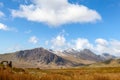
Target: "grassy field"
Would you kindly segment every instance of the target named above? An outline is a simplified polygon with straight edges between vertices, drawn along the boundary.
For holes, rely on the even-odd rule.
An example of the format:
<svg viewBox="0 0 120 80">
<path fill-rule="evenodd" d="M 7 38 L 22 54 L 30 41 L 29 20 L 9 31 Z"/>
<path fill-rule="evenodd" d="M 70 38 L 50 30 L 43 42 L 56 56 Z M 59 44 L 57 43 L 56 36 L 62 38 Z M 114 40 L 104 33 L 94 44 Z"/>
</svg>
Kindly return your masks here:
<svg viewBox="0 0 120 80">
<path fill-rule="evenodd" d="M 93 67 L 95 68 L 91 67 L 83 67 L 79 68 L 67 69 L 47 69 L 45 70 L 37 68 L 38 69 L 29 69 L 13 68 L 14 69 L 8 68 L 4 69 L 3 67 L 0 67 L 0 80 L 120 80 L 120 67 Z"/>
</svg>

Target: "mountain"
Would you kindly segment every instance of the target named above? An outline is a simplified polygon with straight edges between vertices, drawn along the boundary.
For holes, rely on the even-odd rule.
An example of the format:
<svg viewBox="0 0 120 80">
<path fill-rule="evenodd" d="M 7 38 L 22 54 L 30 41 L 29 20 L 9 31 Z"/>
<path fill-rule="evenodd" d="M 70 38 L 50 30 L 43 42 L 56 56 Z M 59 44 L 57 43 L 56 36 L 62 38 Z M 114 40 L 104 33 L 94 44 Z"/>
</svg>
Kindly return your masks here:
<svg viewBox="0 0 120 80">
<path fill-rule="evenodd" d="M 67 62 L 67 60 L 66 60 L 61 57 L 60 57 L 53 53 L 43 48 L 35 48 L 37 49 L 27 50 L 16 52 L 16 57 L 19 59 L 23 59 L 21 60 L 32 62 L 30 61 L 35 61 L 46 64 L 54 63 L 58 65 L 65 65 Z"/>
<path fill-rule="evenodd" d="M 18 51 L 14 53 L 4 54 L 5 55 L 0 55 L 0 61 L 5 60 L 12 61 L 14 64 L 14 66 L 21 67 L 36 67 L 45 68 L 49 68 L 64 67 L 70 67 L 79 65 L 83 65 L 81 64 L 75 63 L 66 59 L 63 58 L 57 55 L 46 49 L 42 48 L 34 48 L 36 49 L 26 50 Z"/>
<path fill-rule="evenodd" d="M 111 55 L 108 53 L 103 53 L 101 56 L 105 58 L 105 60 L 113 59 L 116 58 L 116 56 L 112 55 Z"/>
<path fill-rule="evenodd" d="M 63 51 L 64 54 L 68 54 L 72 55 L 77 58 L 83 59 L 83 60 L 96 61 L 97 62 L 105 60 L 104 59 L 102 56 L 98 55 L 97 55 L 90 50 L 89 49 L 79 50 L 70 49 Z"/>
<path fill-rule="evenodd" d="M 13 62 L 13 66 L 17 67 L 28 68 L 57 68 L 66 67 L 64 68 L 69 67 L 76 67 L 88 65 L 88 64 L 99 63 L 109 59 L 113 59 L 115 57 L 111 55 L 110 55 L 106 53 L 105 53 L 101 56 L 102 55 L 97 55 L 90 50 L 88 49 L 81 50 L 69 49 L 62 51 L 57 51 L 50 49 L 38 48 L 34 48 L 36 49 L 24 50 L 18 51 L 13 53 L 1 54 L 0 55 L 0 61 L 11 61 Z"/>
<path fill-rule="evenodd" d="M 114 58 L 116 59 L 112 59 L 106 60 L 102 62 L 95 63 L 90 65 L 91 67 L 95 66 L 93 67 L 119 67 L 120 65 L 120 59 Z"/>
<path fill-rule="evenodd" d="M 86 65 L 87 64 L 95 63 L 96 61 L 85 60 L 80 58 L 78 58 L 72 54 L 73 53 L 77 52 L 76 51 L 76 50 L 71 53 L 71 54 L 66 53 L 63 51 L 58 51 L 52 50 L 50 49 L 49 51 L 67 60 L 73 62 L 71 63 L 84 64 Z"/>
</svg>

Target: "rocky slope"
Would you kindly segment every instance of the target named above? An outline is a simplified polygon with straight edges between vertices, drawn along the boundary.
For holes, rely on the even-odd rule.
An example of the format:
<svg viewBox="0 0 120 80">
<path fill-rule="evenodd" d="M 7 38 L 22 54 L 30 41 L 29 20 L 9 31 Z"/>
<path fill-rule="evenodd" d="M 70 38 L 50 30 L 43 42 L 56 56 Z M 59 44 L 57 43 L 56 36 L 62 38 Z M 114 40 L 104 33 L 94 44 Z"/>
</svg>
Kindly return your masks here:
<svg viewBox="0 0 120 80">
<path fill-rule="evenodd" d="M 0 55 L 0 61 L 4 60 L 13 61 L 14 65 L 18 67 L 38 67 L 43 68 L 47 67 L 45 68 L 56 67 L 70 67 L 80 65 L 82 64 L 75 63 L 66 59 L 63 58 L 53 53 L 46 49 L 42 48 L 34 48 L 36 49 L 26 50 L 20 51 L 13 53 L 6 54 L 2 55 Z"/>
<path fill-rule="evenodd" d="M 89 49 L 79 50 L 69 49 L 62 51 L 56 51 L 49 49 L 51 50 L 49 50 L 42 48 L 34 48 L 36 49 L 24 50 L 18 51 L 13 53 L 3 54 L 0 55 L 0 61 L 12 61 L 14 66 L 16 67 L 31 68 L 53 68 L 70 67 L 75 67 L 82 66 L 95 63 L 98 62 L 99 62 L 113 58 L 114 57 L 107 54 L 103 56 L 105 57 L 98 55 L 97 55 L 90 50 Z M 108 57 L 110 58 L 107 58 Z"/>
<path fill-rule="evenodd" d="M 105 58 L 105 60 L 113 59 L 116 58 L 116 56 L 112 55 L 111 55 L 108 53 L 103 53 L 101 56 Z"/>
<path fill-rule="evenodd" d="M 68 54 L 72 55 L 77 58 L 83 59 L 83 60 L 96 61 L 97 62 L 105 60 L 103 59 L 105 58 L 99 55 L 97 55 L 90 50 L 88 49 L 80 50 L 80 51 L 72 49 L 70 50 L 66 50 L 62 53 L 67 54 Z"/>
</svg>

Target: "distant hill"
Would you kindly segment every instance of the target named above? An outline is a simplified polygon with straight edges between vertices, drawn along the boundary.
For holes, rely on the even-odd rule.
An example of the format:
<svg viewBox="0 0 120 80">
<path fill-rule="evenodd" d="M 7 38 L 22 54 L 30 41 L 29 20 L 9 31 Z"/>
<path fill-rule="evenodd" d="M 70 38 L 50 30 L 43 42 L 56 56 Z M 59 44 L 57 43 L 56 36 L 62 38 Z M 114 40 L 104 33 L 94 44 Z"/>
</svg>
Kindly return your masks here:
<svg viewBox="0 0 120 80">
<path fill-rule="evenodd" d="M 105 61 L 92 64 L 89 66 L 100 67 L 120 67 L 120 59 L 119 59 L 115 58 L 117 59 L 113 59 L 105 60 Z"/>
<path fill-rule="evenodd" d="M 64 67 L 62 68 L 70 67 L 74 67 L 85 66 L 89 64 L 97 63 L 102 64 L 101 62 L 102 62 L 109 59 L 113 59 L 114 57 L 110 55 L 106 54 L 104 54 L 104 57 L 100 55 L 97 55 L 90 50 L 89 49 L 79 50 L 69 49 L 62 51 L 56 51 L 49 49 L 50 50 L 46 49 L 45 49 L 41 47 L 42 48 L 38 48 L 27 50 L 23 50 L 12 53 L 2 54 L 0 54 L 0 61 L 11 61 L 13 62 L 13 66 L 17 67 L 30 68 L 59 68 Z M 107 58 L 108 57 L 110 58 Z"/>
<path fill-rule="evenodd" d="M 51 53 L 53 52 L 50 52 L 47 50 L 43 48 L 37 48 L 35 49 L 22 51 L 16 52 L 16 57 L 19 59 L 23 59 L 21 60 L 32 62 L 30 61 L 35 61 L 46 64 L 54 63 L 58 65 L 64 65 L 68 62 L 66 60 L 61 57 L 57 56 L 58 55 Z"/>
<path fill-rule="evenodd" d="M 108 53 L 103 53 L 101 56 L 105 58 L 105 60 L 107 60 L 116 58 L 116 56 L 111 55 Z"/>
<path fill-rule="evenodd" d="M 37 49 L 27 50 L 16 52 L 16 57 L 20 60 L 21 59 L 27 62 L 31 62 L 35 63 L 35 62 L 39 64 L 43 64 L 47 65 L 52 64 L 64 66 L 71 65 L 69 66 L 74 66 L 74 64 L 72 62 L 65 59 L 53 53 L 46 49 L 42 48 L 35 48 Z"/>
<path fill-rule="evenodd" d="M 52 68 L 56 67 L 54 68 L 59 67 L 72 67 L 78 65 L 83 65 L 81 64 L 80 64 L 70 61 L 59 56 L 53 53 L 46 49 L 42 48 L 34 48 L 36 49 L 26 50 L 20 51 L 12 53 L 0 55 L 0 61 L 5 60 L 13 61 L 14 65 L 18 67 L 35 67 L 46 68 L 50 68 L 54 67 Z"/>
<path fill-rule="evenodd" d="M 66 54 L 70 54 L 76 57 L 77 58 L 83 59 L 83 60 L 96 61 L 97 62 L 105 60 L 103 59 L 105 58 L 99 55 L 97 55 L 90 50 L 88 49 L 80 50 L 80 51 L 72 49 L 70 50 L 66 50 L 62 53 Z"/>
</svg>

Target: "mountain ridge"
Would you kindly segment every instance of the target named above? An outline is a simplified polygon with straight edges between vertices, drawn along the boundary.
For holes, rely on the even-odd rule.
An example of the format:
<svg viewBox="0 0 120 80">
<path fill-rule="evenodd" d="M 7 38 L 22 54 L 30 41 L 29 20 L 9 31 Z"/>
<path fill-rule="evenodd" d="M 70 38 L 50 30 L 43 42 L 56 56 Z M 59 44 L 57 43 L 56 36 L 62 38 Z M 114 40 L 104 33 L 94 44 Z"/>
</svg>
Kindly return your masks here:
<svg viewBox="0 0 120 80">
<path fill-rule="evenodd" d="M 14 62 L 14 66 L 21 67 L 33 67 L 48 68 L 53 68 L 66 67 L 70 67 L 85 66 L 85 65 L 94 63 L 103 61 L 106 58 L 100 57 L 102 56 L 97 55 L 90 50 L 89 49 L 85 49 L 80 51 L 72 49 L 71 50 L 73 51 L 67 50 L 69 51 L 65 50 L 63 51 L 59 51 L 49 50 L 41 47 L 39 48 L 31 49 L 27 50 L 23 50 L 12 53 L 5 54 L 1 54 L 0 57 L 0 61 L 5 60 L 9 60 Z"/>
</svg>

